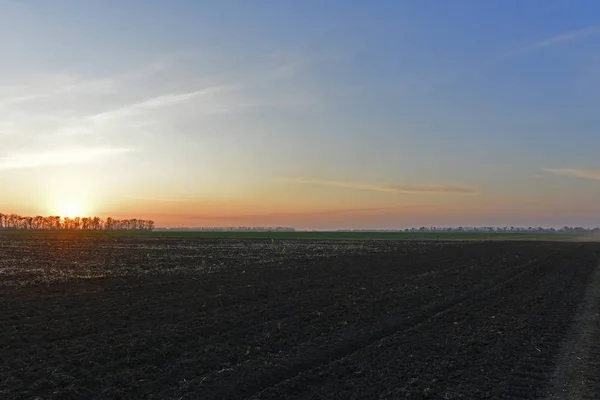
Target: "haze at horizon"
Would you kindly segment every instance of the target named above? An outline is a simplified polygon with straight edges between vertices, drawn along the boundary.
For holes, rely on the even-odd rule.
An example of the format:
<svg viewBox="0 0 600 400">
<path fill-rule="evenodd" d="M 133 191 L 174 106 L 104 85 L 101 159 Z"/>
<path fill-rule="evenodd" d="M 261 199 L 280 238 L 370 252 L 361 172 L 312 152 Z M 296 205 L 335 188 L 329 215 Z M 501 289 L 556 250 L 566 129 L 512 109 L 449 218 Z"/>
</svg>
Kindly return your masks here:
<svg viewBox="0 0 600 400">
<path fill-rule="evenodd" d="M 0 1 L 0 211 L 28 215 L 78 214 L 153 219 L 158 226 L 292 226 L 299 229 L 398 228 L 425 226 L 598 226 L 600 218 L 599 104 L 600 82 L 600 5 L 590 1 L 474 2 L 371 2 L 211 1 L 149 2 L 140 7 L 138 2 L 64 1 L 59 3 Z"/>
</svg>

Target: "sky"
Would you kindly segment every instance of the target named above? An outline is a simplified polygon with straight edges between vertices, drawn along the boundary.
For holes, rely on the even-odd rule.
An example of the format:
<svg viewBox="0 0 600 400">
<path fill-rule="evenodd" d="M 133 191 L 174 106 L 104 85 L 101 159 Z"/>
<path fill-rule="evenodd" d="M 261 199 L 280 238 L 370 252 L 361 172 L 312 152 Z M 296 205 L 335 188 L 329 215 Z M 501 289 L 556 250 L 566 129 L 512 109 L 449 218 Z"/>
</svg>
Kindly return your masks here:
<svg viewBox="0 0 600 400">
<path fill-rule="evenodd" d="M 397 228 L 428 226 L 599 226 L 600 220 L 600 3 L 594 1 L 462 1 L 220 0 L 136 1 L 118 0 L 0 0 L 0 212 L 28 215 L 90 215 L 154 219 L 158 226 L 290 226 L 300 229 Z"/>
</svg>

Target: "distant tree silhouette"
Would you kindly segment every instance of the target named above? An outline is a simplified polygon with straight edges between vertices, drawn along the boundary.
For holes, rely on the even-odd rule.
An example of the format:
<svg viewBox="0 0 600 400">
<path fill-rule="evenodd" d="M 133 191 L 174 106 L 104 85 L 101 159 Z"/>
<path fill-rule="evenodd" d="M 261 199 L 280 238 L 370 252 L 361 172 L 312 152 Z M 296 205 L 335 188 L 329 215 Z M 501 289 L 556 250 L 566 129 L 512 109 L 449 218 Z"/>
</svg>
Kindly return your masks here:
<svg viewBox="0 0 600 400">
<path fill-rule="evenodd" d="M 37 216 L 33 218 L 33 229 L 42 229 L 42 228 L 44 224 L 44 217 L 40 216 Z"/>
<path fill-rule="evenodd" d="M 32 217 L 15 214 L 10 214 L 0 213 L 0 230 L 94 230 L 98 231 L 103 230 L 111 231 L 118 230 L 123 231 L 127 230 L 132 231 L 151 231 L 155 229 L 155 224 L 153 220 L 133 219 L 126 219 L 120 220 L 109 217 L 104 220 L 97 216 L 91 217 L 75 217 L 45 216 L 47 217 L 40 216 Z"/>
</svg>

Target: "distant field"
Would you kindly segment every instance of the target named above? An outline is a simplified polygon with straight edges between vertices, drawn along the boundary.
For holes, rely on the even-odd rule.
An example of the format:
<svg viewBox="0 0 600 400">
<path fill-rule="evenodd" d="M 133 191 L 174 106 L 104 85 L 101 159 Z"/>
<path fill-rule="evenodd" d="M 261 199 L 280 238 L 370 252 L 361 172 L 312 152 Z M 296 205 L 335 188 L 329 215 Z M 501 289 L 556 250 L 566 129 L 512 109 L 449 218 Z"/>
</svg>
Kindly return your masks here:
<svg viewBox="0 0 600 400">
<path fill-rule="evenodd" d="M 512 240 L 563 241 L 580 240 L 588 238 L 597 238 L 597 236 L 582 234 L 551 234 L 529 233 L 492 233 L 450 232 L 446 233 L 434 232 L 332 232 L 320 231 L 298 232 L 207 232 L 173 231 L 137 232 L 115 231 L 108 232 L 103 231 L 0 231 L 0 235 L 23 236 L 54 236 L 58 235 L 69 236 L 91 236 L 142 237 L 159 237 L 211 239 L 292 239 L 333 240 L 415 240 L 419 241 L 436 240 L 446 241 L 465 240 L 469 241 L 478 240 L 494 240 L 501 241 Z"/>
<path fill-rule="evenodd" d="M 451 232 L 447 233 L 427 232 L 163 232 L 161 231 L 148 233 L 142 232 L 138 235 L 147 235 L 163 237 L 177 237 L 200 238 L 247 238 L 258 239 L 262 238 L 271 239 L 309 239 L 352 240 L 432 240 L 572 240 L 582 235 L 564 234 L 537 234 L 515 233 L 467 233 Z"/>
</svg>

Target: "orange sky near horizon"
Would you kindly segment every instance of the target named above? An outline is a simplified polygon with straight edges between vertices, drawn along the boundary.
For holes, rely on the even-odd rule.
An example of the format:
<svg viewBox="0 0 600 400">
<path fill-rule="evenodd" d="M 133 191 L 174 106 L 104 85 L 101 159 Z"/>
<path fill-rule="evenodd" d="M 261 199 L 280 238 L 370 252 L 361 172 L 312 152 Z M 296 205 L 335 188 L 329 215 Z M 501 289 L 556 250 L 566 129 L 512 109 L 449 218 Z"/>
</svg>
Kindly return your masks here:
<svg viewBox="0 0 600 400">
<path fill-rule="evenodd" d="M 211 227 L 228 226 L 285 226 L 300 229 L 394 228 L 402 228 L 426 226 L 513 225 L 543 225 L 540 221 L 553 221 L 553 226 L 576 225 L 585 225 L 586 215 L 598 209 L 592 204 L 574 203 L 568 199 L 542 203 L 538 201 L 521 198 L 514 205 L 513 200 L 474 195 L 469 198 L 451 199 L 444 197 L 437 199 L 422 195 L 412 199 L 399 200 L 385 199 L 373 207 L 370 202 L 355 202 L 348 195 L 337 198 L 333 197 L 325 204 L 314 202 L 304 202 L 300 199 L 294 202 L 289 199 L 251 202 L 243 198 L 223 200 L 132 199 L 119 202 L 112 201 L 105 208 L 99 203 L 82 204 L 81 209 L 91 211 L 88 215 L 97 215 L 101 217 L 154 219 L 160 227 L 201 226 Z M 45 211 L 35 207 L 23 207 L 23 211 L 31 211 L 30 215 L 49 214 L 73 216 L 59 213 L 61 207 Z M 329 204 L 337 199 L 337 204 Z M 63 207 L 72 204 L 67 202 Z"/>
</svg>

